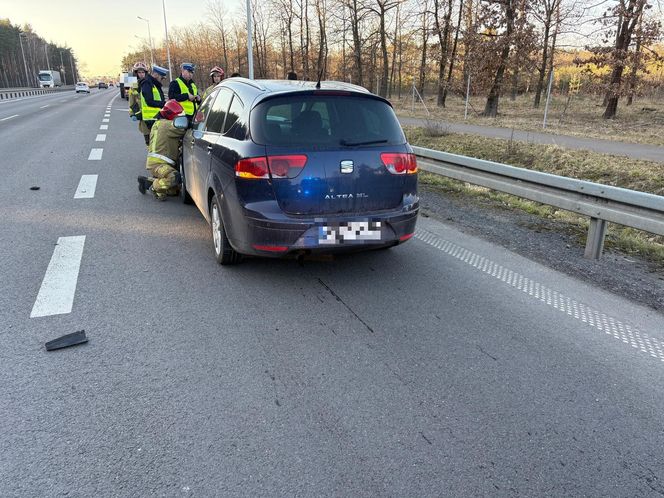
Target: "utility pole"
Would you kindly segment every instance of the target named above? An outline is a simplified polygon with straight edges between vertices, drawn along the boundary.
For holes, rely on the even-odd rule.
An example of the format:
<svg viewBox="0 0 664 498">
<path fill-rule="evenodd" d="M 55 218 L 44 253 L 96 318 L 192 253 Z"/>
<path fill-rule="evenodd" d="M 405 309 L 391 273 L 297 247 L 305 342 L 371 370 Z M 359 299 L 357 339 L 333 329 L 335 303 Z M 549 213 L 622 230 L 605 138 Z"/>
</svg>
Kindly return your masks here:
<svg viewBox="0 0 664 498">
<path fill-rule="evenodd" d="M 163 15 L 164 19 L 165 38 L 167 50 L 168 63 L 169 71 L 169 81 L 172 80 L 171 55 L 170 57 L 170 46 L 168 37 L 168 33 L 166 17 L 165 6 L 165 0 L 162 0 Z"/>
<path fill-rule="evenodd" d="M 47 64 L 47 68 L 50 72 L 51 69 L 48 55 L 48 51 L 47 50 L 48 44 L 45 43 L 44 48 L 46 59 Z"/>
<path fill-rule="evenodd" d="M 247 37 L 248 57 L 249 79 L 254 79 L 253 60 L 252 37 L 252 21 L 251 0 L 246 0 L 247 12 Z"/>
<path fill-rule="evenodd" d="M 70 63 L 74 81 L 75 81 L 78 79 L 75 71 L 74 68 L 71 51 L 69 51 Z"/>
<path fill-rule="evenodd" d="M 19 31 L 19 40 L 22 54 L 25 72 L 26 80 L 26 86 L 31 86 L 27 68 L 27 65 L 25 57 L 24 49 L 22 43 L 22 36 L 23 32 Z"/>
<path fill-rule="evenodd" d="M 66 77 L 66 73 L 64 64 L 62 56 L 62 50 L 59 50 L 61 62 L 62 76 L 63 74 L 64 83 L 65 87 L 67 84 Z"/>
</svg>

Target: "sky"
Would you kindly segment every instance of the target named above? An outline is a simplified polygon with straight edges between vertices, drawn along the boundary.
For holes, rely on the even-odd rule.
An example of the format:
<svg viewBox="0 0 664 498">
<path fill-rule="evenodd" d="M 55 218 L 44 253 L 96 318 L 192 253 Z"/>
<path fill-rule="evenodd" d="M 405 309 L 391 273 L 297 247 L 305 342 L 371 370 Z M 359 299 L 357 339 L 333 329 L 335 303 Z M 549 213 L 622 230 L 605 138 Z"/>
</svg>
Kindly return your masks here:
<svg viewBox="0 0 664 498">
<path fill-rule="evenodd" d="M 137 19 L 137 15 L 149 20 L 154 47 L 162 44 L 164 37 L 164 21 L 161 0 L 0 0 L 0 18 L 8 18 L 15 25 L 31 24 L 34 31 L 40 36 L 50 42 L 71 47 L 79 61 L 84 64 L 84 76 L 117 76 L 121 70 L 120 64 L 123 56 L 132 51 L 138 50 L 144 43 L 134 35 L 148 39 L 147 22 Z M 164 0 L 169 32 L 175 27 L 204 22 L 207 0 L 182 1 Z M 240 6 L 244 4 L 244 0 L 222 0 L 222 4 L 231 15 L 238 15 Z M 154 61 L 162 66 L 167 66 L 167 61 Z"/>
</svg>

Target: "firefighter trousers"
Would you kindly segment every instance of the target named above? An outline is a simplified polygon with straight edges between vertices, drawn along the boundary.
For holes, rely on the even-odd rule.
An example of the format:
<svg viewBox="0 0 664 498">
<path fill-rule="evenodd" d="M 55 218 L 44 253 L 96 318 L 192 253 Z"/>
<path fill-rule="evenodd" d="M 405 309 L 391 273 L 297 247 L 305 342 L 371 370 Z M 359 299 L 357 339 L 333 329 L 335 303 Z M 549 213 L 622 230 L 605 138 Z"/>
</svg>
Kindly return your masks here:
<svg viewBox="0 0 664 498">
<path fill-rule="evenodd" d="M 179 174 L 175 168 L 165 163 L 156 163 L 149 166 L 150 175 L 153 179 L 152 188 L 154 195 L 159 198 L 162 198 L 166 196 L 175 196 L 179 194 L 180 185 L 179 178 Z"/>
</svg>

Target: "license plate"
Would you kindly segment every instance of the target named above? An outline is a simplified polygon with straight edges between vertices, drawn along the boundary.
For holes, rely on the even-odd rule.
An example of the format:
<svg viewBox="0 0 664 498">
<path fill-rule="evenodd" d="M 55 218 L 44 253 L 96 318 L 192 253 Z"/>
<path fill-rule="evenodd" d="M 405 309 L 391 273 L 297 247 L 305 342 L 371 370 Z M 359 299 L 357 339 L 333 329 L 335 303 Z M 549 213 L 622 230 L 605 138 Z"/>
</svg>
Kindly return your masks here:
<svg viewBox="0 0 664 498">
<path fill-rule="evenodd" d="M 324 225 L 319 227 L 319 239 L 318 241 L 320 245 L 332 245 L 355 241 L 381 241 L 381 221 L 355 221 L 329 225 Z"/>
</svg>

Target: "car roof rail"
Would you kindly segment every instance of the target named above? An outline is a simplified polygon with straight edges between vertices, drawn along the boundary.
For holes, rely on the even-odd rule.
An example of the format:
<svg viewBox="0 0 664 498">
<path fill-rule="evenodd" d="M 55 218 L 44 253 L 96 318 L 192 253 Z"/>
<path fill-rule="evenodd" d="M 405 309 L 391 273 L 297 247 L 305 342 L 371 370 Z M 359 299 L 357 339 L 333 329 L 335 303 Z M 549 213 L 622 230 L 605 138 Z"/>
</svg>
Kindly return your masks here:
<svg viewBox="0 0 664 498">
<path fill-rule="evenodd" d="M 262 85 L 258 82 L 255 80 L 250 79 L 242 77 L 233 77 L 232 80 L 238 82 L 246 84 L 255 88 L 262 91 L 266 91 L 266 87 Z"/>
</svg>

